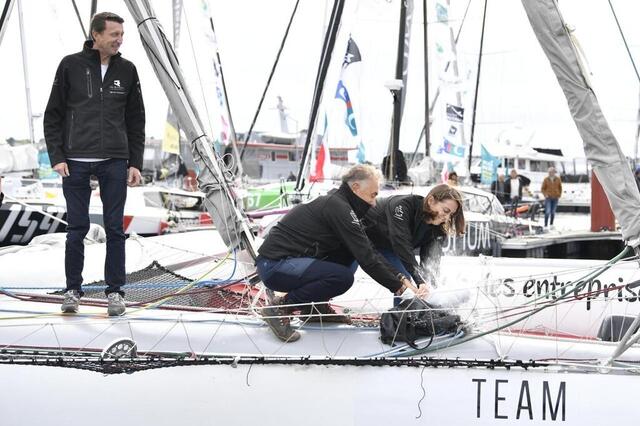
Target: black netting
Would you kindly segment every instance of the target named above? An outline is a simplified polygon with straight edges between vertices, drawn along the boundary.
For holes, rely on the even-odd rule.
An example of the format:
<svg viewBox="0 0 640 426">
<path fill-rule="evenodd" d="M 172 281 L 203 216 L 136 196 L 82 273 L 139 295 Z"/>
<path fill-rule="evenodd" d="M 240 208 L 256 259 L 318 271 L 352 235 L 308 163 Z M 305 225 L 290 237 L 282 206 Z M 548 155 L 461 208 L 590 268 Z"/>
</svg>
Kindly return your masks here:
<svg viewBox="0 0 640 426">
<path fill-rule="evenodd" d="M 126 294 L 126 302 L 139 302 L 143 304 L 160 302 L 164 305 L 172 305 L 193 307 L 214 308 L 234 311 L 248 308 L 250 304 L 250 288 L 244 281 L 223 285 L 205 285 L 193 286 L 193 280 L 177 274 L 154 261 L 151 265 L 141 270 L 128 274 L 126 280 L 126 285 L 122 288 Z M 96 299 L 106 299 L 104 291 L 106 287 L 105 281 L 99 281 L 83 285 L 84 297 Z"/>
</svg>

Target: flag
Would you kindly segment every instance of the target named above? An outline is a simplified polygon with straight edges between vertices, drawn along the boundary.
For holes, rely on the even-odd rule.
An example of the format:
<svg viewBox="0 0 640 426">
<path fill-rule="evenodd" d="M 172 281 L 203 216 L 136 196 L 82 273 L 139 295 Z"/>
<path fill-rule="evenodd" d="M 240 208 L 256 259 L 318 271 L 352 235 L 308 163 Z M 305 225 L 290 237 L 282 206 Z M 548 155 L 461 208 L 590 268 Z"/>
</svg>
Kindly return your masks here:
<svg viewBox="0 0 640 426">
<path fill-rule="evenodd" d="M 497 169 L 500 163 L 500 159 L 490 154 L 488 150 L 482 144 L 481 149 L 481 184 L 490 184 L 497 179 Z"/>
<path fill-rule="evenodd" d="M 466 149 L 464 145 L 455 144 L 446 138 L 444 138 L 442 145 L 438 149 L 438 154 L 448 154 L 457 157 L 464 158 Z"/>
<path fill-rule="evenodd" d="M 180 140 L 179 125 L 176 117 L 170 105 L 169 104 L 162 143 L 162 151 L 174 154 L 180 154 L 180 148 L 179 144 Z M 173 34 L 173 43 L 174 51 L 177 53 L 180 38 L 181 18 L 183 5 L 181 0 L 172 0 Z"/>
<path fill-rule="evenodd" d="M 441 183 L 447 183 L 449 176 L 450 172 L 454 170 L 454 166 L 450 162 L 446 162 L 444 163 L 443 164 L 443 168 L 441 174 Z"/>
<path fill-rule="evenodd" d="M 179 128 L 177 119 L 170 105 L 169 107 L 166 120 L 165 125 L 164 133 L 162 141 L 162 151 L 169 153 L 178 154 L 180 153 L 179 141 L 180 139 Z"/>
<path fill-rule="evenodd" d="M 446 111 L 447 119 L 452 122 L 459 122 L 459 123 L 463 122 L 464 116 L 464 109 L 463 107 L 450 104 L 446 104 Z"/>
<path fill-rule="evenodd" d="M 438 2 L 437 1 L 435 6 L 436 10 L 437 21 L 441 23 L 446 23 L 448 20 L 448 11 L 446 6 Z"/>
<path fill-rule="evenodd" d="M 325 112 L 325 120 L 323 134 L 321 138 L 319 138 L 317 149 L 317 153 L 315 156 L 315 164 L 310 177 L 310 182 L 320 182 L 326 179 L 330 179 L 330 153 L 328 147 L 328 135 L 329 131 L 328 126 L 328 120 Z"/>
<path fill-rule="evenodd" d="M 360 73 L 361 54 L 355 41 L 350 37 L 348 42 L 335 92 L 326 107 L 328 128 L 328 138 L 325 134 L 326 143 L 332 147 L 357 147 L 356 160 L 361 163 L 365 161 L 365 149 L 358 126 L 359 122 L 357 107 Z"/>
</svg>

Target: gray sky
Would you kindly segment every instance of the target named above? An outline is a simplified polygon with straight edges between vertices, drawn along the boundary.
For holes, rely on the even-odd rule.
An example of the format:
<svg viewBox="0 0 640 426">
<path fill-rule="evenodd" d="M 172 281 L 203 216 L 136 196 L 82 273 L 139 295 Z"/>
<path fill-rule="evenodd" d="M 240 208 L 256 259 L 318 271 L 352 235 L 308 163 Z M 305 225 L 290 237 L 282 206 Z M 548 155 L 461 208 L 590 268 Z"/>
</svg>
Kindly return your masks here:
<svg viewBox="0 0 640 426">
<path fill-rule="evenodd" d="M 533 146 L 560 147 L 570 156 L 582 156 L 581 143 L 556 80 L 530 28 L 520 2 L 515 0 L 490 0 L 489 4 L 477 117 L 476 142 L 492 143 L 502 133 L 517 129 L 533 138 Z M 291 0 L 248 0 L 210 1 L 234 120 L 238 131 L 246 130 L 250 124 L 295 1 Z M 370 160 L 379 161 L 388 146 L 392 99 L 383 82 L 393 79 L 399 0 L 350 0 L 347 4 L 328 83 L 328 92 L 335 90 L 339 67 L 349 33 L 357 40 L 363 59 L 360 98 L 354 105 L 359 115 L 359 124 Z M 607 0 L 560 0 L 560 6 L 566 20 L 576 28 L 576 33 L 589 62 L 594 88 L 607 118 L 625 153 L 632 155 L 637 124 L 639 85 L 610 11 Z M 327 11 L 326 1 L 302 0 L 271 89 L 267 96 L 257 130 L 280 130 L 275 110 L 276 96 L 281 95 L 299 129 L 306 128 Z M 81 33 L 70 1 L 23 0 L 33 112 L 40 113 L 44 111 L 55 69 L 62 56 L 79 50 L 82 43 Z M 3 59 L 0 76 L 4 86 L 0 103 L 0 137 L 27 138 L 28 128 L 16 7 L 13 12 L 0 52 Z M 122 1 L 99 0 L 99 10 L 111 10 L 125 17 L 125 40 L 121 53 L 136 64 L 140 72 L 147 113 L 147 135 L 162 137 L 167 101 L 149 66 L 134 25 Z M 424 117 L 422 62 L 422 2 L 416 2 L 408 94 L 401 138 L 401 149 L 413 151 Z M 471 82 L 463 103 L 469 110 L 473 96 L 483 1 L 472 0 L 458 48 L 461 70 Z M 199 32 L 203 31 L 193 10 L 199 3 L 189 0 L 187 19 L 183 21 L 180 55 L 184 67 L 194 64 L 192 46 L 198 57 L 208 51 Z M 634 21 L 640 14 L 640 4 L 635 0 L 612 0 L 636 60 L 640 62 L 640 27 Z M 201 87 L 195 70 L 187 72 L 192 93 L 201 105 L 212 87 Z M 169 0 L 153 2 L 158 17 L 169 33 L 171 26 Z M 467 1 L 455 0 L 450 15 L 455 30 Z M 434 59 L 429 72 L 432 97 L 438 82 L 438 71 Z M 88 16 L 89 0 L 78 0 L 84 19 Z M 42 119 L 35 119 L 36 138 L 42 137 Z M 429 41 L 434 42 L 438 24 L 432 24 Z M 434 19 L 434 0 L 430 0 L 430 20 Z"/>
</svg>

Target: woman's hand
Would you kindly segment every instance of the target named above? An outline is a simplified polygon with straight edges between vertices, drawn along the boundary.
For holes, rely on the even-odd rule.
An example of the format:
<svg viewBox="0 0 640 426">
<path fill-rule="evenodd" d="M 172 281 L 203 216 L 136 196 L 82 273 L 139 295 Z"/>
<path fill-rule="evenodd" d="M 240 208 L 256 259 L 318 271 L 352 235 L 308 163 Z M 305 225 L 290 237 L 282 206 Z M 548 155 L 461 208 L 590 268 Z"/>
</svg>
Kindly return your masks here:
<svg viewBox="0 0 640 426">
<path fill-rule="evenodd" d="M 421 299 L 425 299 L 429 296 L 431 288 L 431 286 L 430 285 L 426 283 L 422 283 L 422 284 L 418 286 L 416 293 L 415 291 L 416 297 L 417 297 Z"/>
</svg>

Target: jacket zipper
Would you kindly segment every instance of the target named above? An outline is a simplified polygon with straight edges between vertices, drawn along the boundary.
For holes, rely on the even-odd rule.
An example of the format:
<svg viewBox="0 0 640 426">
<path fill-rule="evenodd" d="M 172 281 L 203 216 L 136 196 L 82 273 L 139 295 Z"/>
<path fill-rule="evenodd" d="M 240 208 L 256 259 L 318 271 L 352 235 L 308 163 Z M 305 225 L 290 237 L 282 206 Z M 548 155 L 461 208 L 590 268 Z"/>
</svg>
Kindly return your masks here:
<svg viewBox="0 0 640 426">
<path fill-rule="evenodd" d="M 70 151 L 72 148 L 72 138 L 74 123 L 74 111 L 71 111 L 71 122 L 70 126 L 68 143 L 69 149 Z"/>
<path fill-rule="evenodd" d="M 100 112 L 101 116 L 100 123 L 100 135 L 101 151 L 104 152 L 104 128 L 103 124 L 104 120 L 104 101 L 103 92 L 103 88 L 101 85 L 100 90 L 100 101 L 101 99 Z"/>
<path fill-rule="evenodd" d="M 91 98 L 93 97 L 92 82 L 90 71 L 90 69 L 88 68 L 86 68 L 86 73 L 87 91 L 88 97 Z"/>
</svg>

